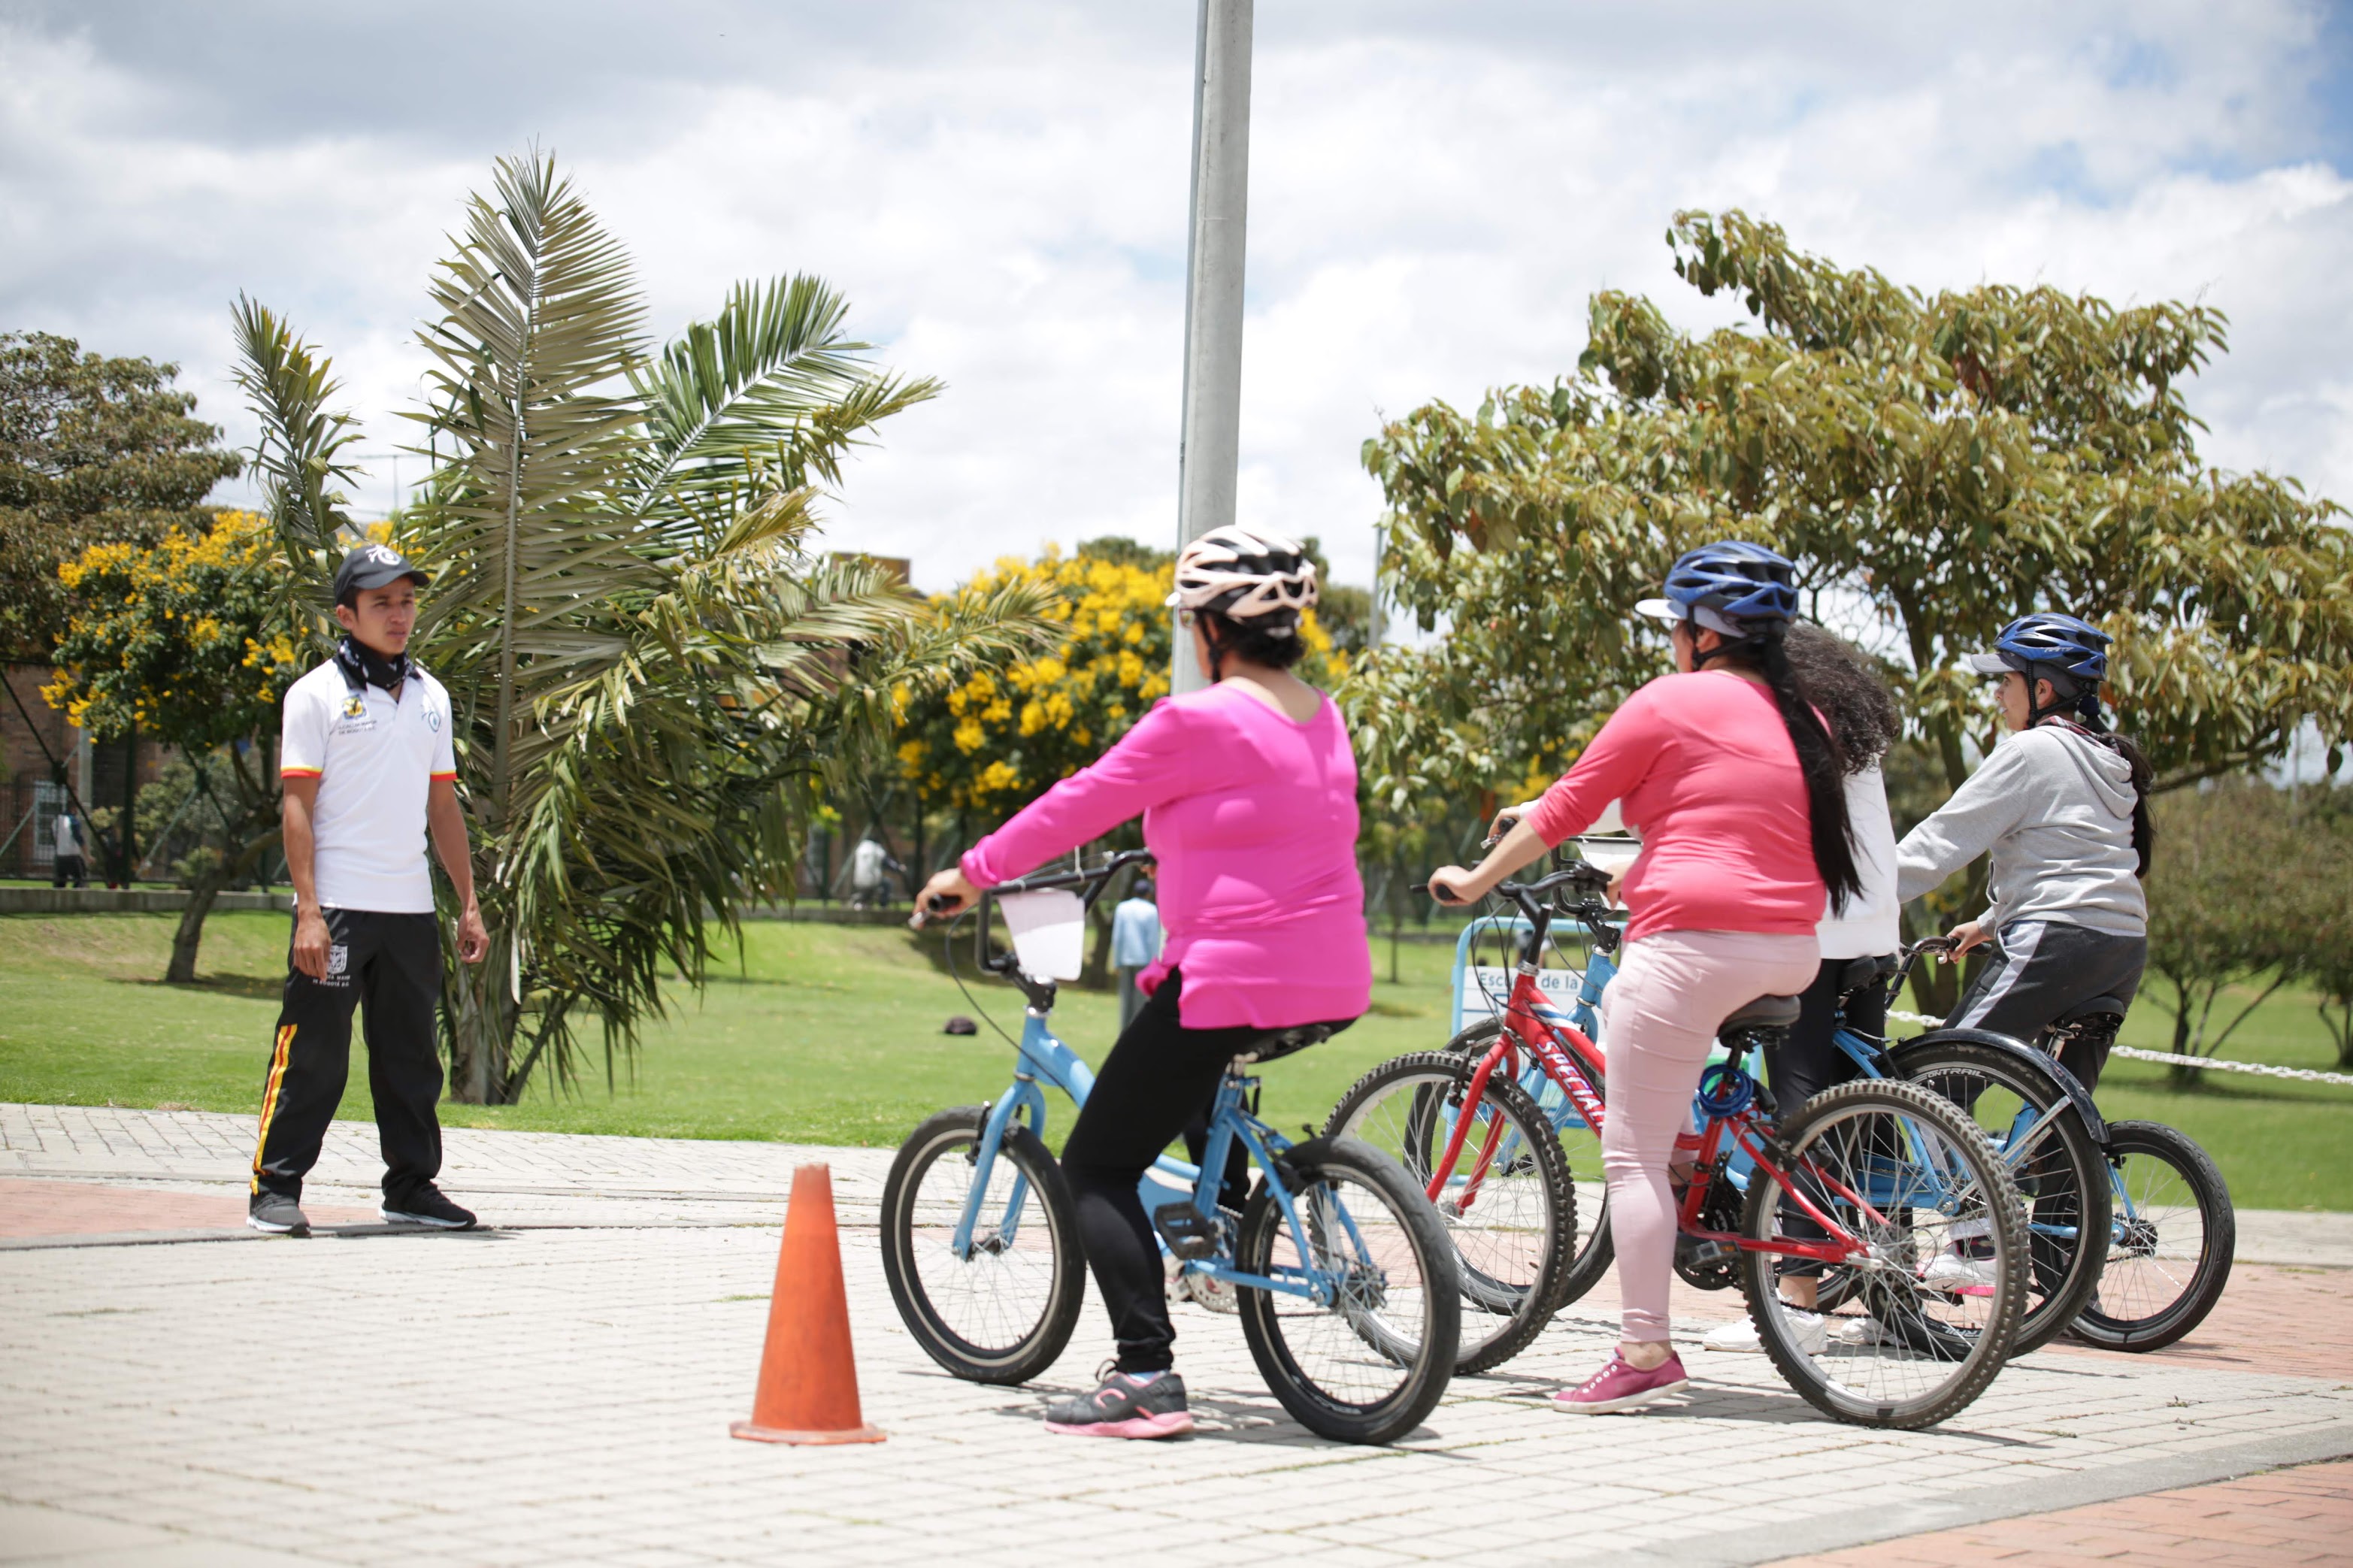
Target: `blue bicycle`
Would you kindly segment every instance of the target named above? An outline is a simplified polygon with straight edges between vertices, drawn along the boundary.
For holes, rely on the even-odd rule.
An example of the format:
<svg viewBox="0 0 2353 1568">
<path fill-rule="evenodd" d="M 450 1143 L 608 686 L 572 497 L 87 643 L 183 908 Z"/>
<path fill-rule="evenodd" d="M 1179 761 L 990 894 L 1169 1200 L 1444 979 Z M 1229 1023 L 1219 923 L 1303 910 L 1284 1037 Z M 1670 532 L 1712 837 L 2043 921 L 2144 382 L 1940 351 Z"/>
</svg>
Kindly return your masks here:
<svg viewBox="0 0 2353 1568">
<path fill-rule="evenodd" d="M 1461 1310 L 1453 1253 L 1435 1209 L 1392 1160 L 1352 1138 L 1288 1142 L 1255 1115 L 1259 1080 L 1243 1071 L 1321 1041 L 1327 1029 L 1275 1030 L 1230 1066 L 1217 1093 L 1199 1167 L 1165 1156 L 1145 1184 L 1145 1205 L 1166 1249 L 1185 1274 L 1230 1287 L 1254 1362 L 1282 1405 L 1308 1430 L 1338 1441 L 1386 1444 L 1415 1429 L 1440 1400 L 1455 1363 Z M 944 1110 L 923 1122 L 897 1152 L 881 1198 L 885 1275 L 903 1322 L 929 1355 L 955 1376 L 996 1385 L 1025 1383 L 1050 1367 L 1065 1349 L 1083 1302 L 1083 1265 L 1072 1198 L 1045 1140 L 1048 1084 L 1083 1105 L 1094 1081 L 1091 1069 L 1050 1028 L 1057 988 L 1050 963 L 1025 962 L 1018 928 L 1013 952 L 991 952 L 991 912 L 1031 894 L 1055 894 L 1082 912 L 1140 851 L 1113 857 L 1092 869 L 1037 874 L 984 892 L 971 915 L 978 967 L 1016 985 L 1029 1003 L 1010 1087 L 993 1103 Z M 1221 1206 L 1221 1178 L 1238 1144 L 1255 1172 L 1239 1211 Z"/>
</svg>

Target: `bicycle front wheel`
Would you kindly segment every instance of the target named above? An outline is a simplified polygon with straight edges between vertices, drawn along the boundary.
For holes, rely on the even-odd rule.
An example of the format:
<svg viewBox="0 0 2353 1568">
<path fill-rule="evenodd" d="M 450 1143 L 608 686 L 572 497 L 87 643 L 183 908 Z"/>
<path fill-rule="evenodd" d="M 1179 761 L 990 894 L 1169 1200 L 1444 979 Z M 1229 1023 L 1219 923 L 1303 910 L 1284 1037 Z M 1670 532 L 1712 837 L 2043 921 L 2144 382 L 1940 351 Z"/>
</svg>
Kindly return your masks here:
<svg viewBox="0 0 2353 1568">
<path fill-rule="evenodd" d="M 1058 1163 L 1036 1134 L 1019 1124 L 1008 1127 L 986 1182 L 966 1255 L 957 1256 L 954 1236 L 978 1175 L 976 1159 L 987 1120 L 986 1107 L 969 1106 L 941 1111 L 923 1123 L 900 1149 L 885 1181 L 881 1205 L 883 1260 L 889 1289 L 911 1335 L 935 1362 L 959 1378 L 991 1384 L 1023 1384 L 1050 1367 L 1067 1345 L 1082 1304 L 1083 1268 L 1073 1203 Z"/>
<path fill-rule="evenodd" d="M 1606 1274 L 1615 1256 L 1609 1218 L 1607 1181 L 1601 1163 L 1599 1128 L 1588 1124 L 1569 1097 L 1537 1067 L 1525 1061 L 1518 1085 L 1528 1092 L 1553 1128 L 1575 1196 L 1577 1230 L 1552 1310 L 1556 1311 L 1587 1294 Z M 1494 1043 L 1503 1028 L 1500 1019 L 1489 1018 L 1461 1032 L 1442 1049 L 1476 1063 Z M 1606 1103 L 1606 1084 L 1597 1073 L 1588 1079 L 1593 1094 Z"/>
<path fill-rule="evenodd" d="M 1282 1279 L 1319 1281 L 1329 1300 L 1247 1286 L 1240 1290 L 1242 1327 L 1252 1354 L 1271 1391 L 1294 1418 L 1317 1436 L 1351 1443 L 1386 1444 L 1419 1427 L 1442 1394 L 1457 1359 L 1461 1307 L 1452 1247 L 1435 1209 L 1395 1162 L 1355 1138 L 1320 1138 L 1294 1145 L 1277 1163 L 1300 1224 L 1294 1230 L 1265 1182 L 1259 1183 L 1241 1220 L 1235 1255 L 1239 1271 Z"/>
<path fill-rule="evenodd" d="M 2154 1122 L 2128 1121 L 2111 1123 L 2108 1156 L 2113 1167 L 2115 1206 L 2105 1276 L 2073 1328 L 2080 1337 L 2108 1349 L 2150 1352 L 2173 1343 L 2199 1325 L 2220 1300 L 2233 1264 L 2236 1219 L 2222 1174 L 2201 1148 L 2179 1131 Z"/>
<path fill-rule="evenodd" d="M 2030 1259 L 2027 1300 L 2011 1354 L 2022 1355 L 2042 1346 L 2073 1321 L 2098 1286 L 2110 1250 L 2096 1242 L 2110 1231 L 2110 1181 L 2099 1144 L 2057 1080 L 2018 1057 L 1976 1042 L 1932 1038 L 1897 1047 L 1893 1058 L 1900 1072 L 1970 1114 L 2002 1156 L 2029 1206 Z M 1948 1270 L 1969 1266 L 1957 1254 L 1944 1265 Z"/>
<path fill-rule="evenodd" d="M 1467 1101 L 1477 1061 L 1440 1051 L 1401 1057 L 1373 1068 L 1345 1093 L 1326 1121 L 1324 1136 L 1356 1138 L 1393 1159 L 1433 1203 L 1453 1245 L 1466 1308 L 1455 1371 L 1472 1373 L 1498 1365 L 1524 1349 L 1548 1324 L 1577 1234 L 1575 1197 L 1553 1129 L 1523 1089 L 1499 1075 L 1491 1076 L 1475 1105 Z"/>
<path fill-rule="evenodd" d="M 1946 1100 L 1913 1083 L 1867 1079 L 1833 1087 L 1806 1102 L 1781 1125 L 1788 1184 L 1869 1251 L 1850 1264 L 1849 1311 L 1800 1315 L 1782 1302 L 1773 1250 L 1742 1250 L 1742 1283 L 1764 1350 L 1794 1389 L 1816 1408 L 1841 1422 L 1908 1430 L 1936 1424 L 1966 1407 L 1991 1383 L 2009 1355 L 2025 1300 L 2028 1244 L 2023 1205 L 2007 1167 L 1977 1124 Z M 1742 1222 L 1744 1237 L 1776 1247 L 1790 1242 L 1781 1230 L 1784 1184 L 1760 1168 L 1751 1177 Z M 1957 1247 L 1974 1265 L 1966 1279 L 1936 1266 Z"/>
</svg>

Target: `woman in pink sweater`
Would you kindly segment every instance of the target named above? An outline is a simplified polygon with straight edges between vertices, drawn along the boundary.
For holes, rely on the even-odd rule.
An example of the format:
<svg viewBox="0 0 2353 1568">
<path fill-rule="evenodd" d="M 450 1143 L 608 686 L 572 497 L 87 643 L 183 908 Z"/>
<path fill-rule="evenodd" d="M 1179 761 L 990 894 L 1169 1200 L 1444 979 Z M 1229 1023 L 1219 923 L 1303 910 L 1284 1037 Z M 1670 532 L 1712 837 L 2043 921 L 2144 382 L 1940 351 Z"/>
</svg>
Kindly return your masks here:
<svg viewBox="0 0 2353 1568">
<path fill-rule="evenodd" d="M 1846 823 L 1842 763 L 1834 739 L 1800 692 L 1781 642 L 1797 605 L 1790 563 L 1760 546 L 1732 541 L 1686 553 L 1668 574 L 1664 598 L 1643 602 L 1639 611 L 1669 621 L 1678 672 L 1643 686 L 1611 717 L 1570 770 L 1517 819 L 1476 871 L 1448 866 L 1431 877 L 1431 892 L 1444 903 L 1471 903 L 1567 837 L 1583 830 L 1614 800 L 1645 842 L 1622 889 L 1631 914 L 1622 963 L 1601 1005 L 1609 1107 L 1601 1141 L 1621 1297 L 1621 1341 L 1611 1361 L 1579 1387 L 1556 1394 L 1557 1407 L 1580 1414 L 1629 1410 L 1683 1390 L 1686 1373 L 1668 1342 L 1668 1307 L 1677 1222 L 1669 1163 L 1716 1029 L 1736 1010 L 1761 995 L 1798 994 L 1815 977 L 1826 890 L 1842 900 L 1860 886 Z"/>
<path fill-rule="evenodd" d="M 1050 1431 L 1128 1437 L 1170 1436 L 1191 1429 L 1183 1380 L 1173 1372 L 1173 1336 L 1155 1240 L 1136 1190 L 1144 1171 L 1208 1103 L 1229 1061 L 1274 1029 L 1353 1022 L 1369 1005 L 1370 963 L 1355 853 L 1356 771 L 1345 726 L 1333 702 L 1288 671 L 1303 651 L 1299 615 L 1316 601 L 1314 566 L 1292 541 L 1228 526 L 1195 540 L 1179 558 L 1174 595 L 1210 689 L 1157 704 L 1094 764 L 1057 784 L 924 888 L 924 908 L 962 909 L 983 889 L 1023 875 L 1142 814 L 1145 842 L 1159 863 L 1158 900 L 1167 939 L 1161 959 L 1138 976 L 1149 1001 L 1107 1057 L 1062 1152 L 1089 1263 L 1113 1323 L 1119 1352 L 1093 1394 L 1049 1410 Z"/>
</svg>

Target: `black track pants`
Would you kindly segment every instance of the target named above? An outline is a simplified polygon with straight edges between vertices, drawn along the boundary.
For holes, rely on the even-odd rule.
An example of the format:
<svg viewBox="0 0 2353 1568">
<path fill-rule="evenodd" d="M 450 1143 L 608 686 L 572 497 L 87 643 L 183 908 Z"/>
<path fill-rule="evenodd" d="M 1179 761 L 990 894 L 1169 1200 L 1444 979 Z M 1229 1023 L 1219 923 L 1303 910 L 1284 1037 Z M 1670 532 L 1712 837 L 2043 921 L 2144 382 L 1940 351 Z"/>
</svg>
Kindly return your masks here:
<svg viewBox="0 0 2353 1568">
<path fill-rule="evenodd" d="M 330 936 L 327 975 L 315 981 L 290 966 L 264 1095 L 251 1191 L 300 1198 L 303 1178 L 314 1163 L 346 1084 L 353 1009 L 362 1006 L 372 1096 L 386 1171 L 382 1186 L 387 1205 L 396 1207 L 438 1176 L 442 1154 L 436 1107 L 444 1081 L 436 1043 L 442 950 L 435 915 L 325 910 Z"/>
<path fill-rule="evenodd" d="M 1113 1324 L 1121 1372 L 1148 1374 L 1172 1366 L 1174 1340 L 1156 1237 L 1136 1189 L 1145 1173 L 1178 1135 L 1206 1133 L 1208 1113 L 1229 1062 L 1271 1032 L 1254 1026 L 1190 1030 L 1179 1023 L 1180 971 L 1169 973 L 1107 1057 L 1065 1145 L 1060 1163 L 1075 1196 L 1082 1244 Z M 1239 1204 L 1246 1172 L 1238 1151 L 1220 1195 L 1229 1204 Z"/>
<path fill-rule="evenodd" d="M 2006 1034 L 2031 1045 L 2072 1006 L 2106 994 L 2130 1005 L 2142 977 L 2147 957 L 2146 937 L 2122 935 L 2055 921 L 2031 920 L 2012 922 L 1999 932 L 1999 955 L 1981 970 L 1947 1024 Z M 2076 1041 L 2060 1055 L 2061 1063 L 2088 1089 L 2096 1089 L 2111 1041 Z"/>
<path fill-rule="evenodd" d="M 1786 1121 L 1809 1099 L 1859 1074 L 1854 1063 L 1834 1042 L 1839 1020 L 1839 983 L 1852 958 L 1823 959 L 1814 982 L 1800 994 L 1801 1015 L 1786 1037 L 1764 1049 L 1767 1078 L 1780 1117 Z M 1886 1012 L 1883 990 L 1873 986 L 1856 994 L 1848 1007 L 1847 1023 L 1862 1033 L 1883 1036 Z M 1780 1225 L 1783 1234 L 1796 1238 L 1826 1239 L 1826 1233 L 1791 1200 L 1784 1197 Z M 1824 1266 L 1806 1259 L 1783 1259 L 1778 1271 L 1785 1277 L 1820 1276 Z"/>
</svg>

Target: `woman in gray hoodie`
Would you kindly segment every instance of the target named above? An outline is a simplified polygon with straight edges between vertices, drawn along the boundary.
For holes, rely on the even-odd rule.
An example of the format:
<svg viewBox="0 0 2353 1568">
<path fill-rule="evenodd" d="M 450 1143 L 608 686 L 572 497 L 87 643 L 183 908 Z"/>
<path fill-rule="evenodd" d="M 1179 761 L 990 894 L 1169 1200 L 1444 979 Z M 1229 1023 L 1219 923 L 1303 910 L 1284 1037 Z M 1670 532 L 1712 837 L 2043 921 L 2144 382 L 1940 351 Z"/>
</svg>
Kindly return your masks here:
<svg viewBox="0 0 2353 1568">
<path fill-rule="evenodd" d="M 1995 695 L 2008 733 L 1944 806 L 1912 830 L 1897 847 L 1900 899 L 1924 894 L 1982 853 L 1991 850 L 1990 905 L 1980 916 L 1954 928 L 1955 954 L 1992 941 L 1999 952 L 1968 989 L 1947 1025 L 1983 1028 L 2032 1041 L 2076 1005 L 2105 994 L 2128 1005 L 2139 984 L 2147 956 L 2147 904 L 2142 887 L 2153 839 L 2147 814 L 2148 763 L 2136 745 L 2107 729 L 2098 700 L 2110 637 L 2073 616 L 2038 613 L 2005 626 L 1990 652 L 1968 656 L 1978 674 L 2000 678 Z M 2112 1041 L 2095 1037 L 2081 1039 L 2061 1061 L 2087 1087 L 2095 1085 Z"/>
</svg>

